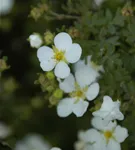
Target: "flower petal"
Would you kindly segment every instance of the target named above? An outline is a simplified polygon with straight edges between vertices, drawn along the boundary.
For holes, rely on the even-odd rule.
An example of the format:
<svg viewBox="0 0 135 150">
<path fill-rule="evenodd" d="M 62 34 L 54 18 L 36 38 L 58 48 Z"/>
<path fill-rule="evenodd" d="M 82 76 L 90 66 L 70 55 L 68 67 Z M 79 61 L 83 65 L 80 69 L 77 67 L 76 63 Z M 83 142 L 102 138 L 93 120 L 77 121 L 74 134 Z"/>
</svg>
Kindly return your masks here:
<svg viewBox="0 0 135 150">
<path fill-rule="evenodd" d="M 112 122 L 111 120 L 107 125 L 106 122 L 107 121 L 103 121 L 105 120 L 100 117 L 93 117 L 92 121 L 91 122 L 92 126 L 97 129 L 102 131 L 107 130 L 111 130 L 115 128 L 117 124 L 117 122 L 115 121 Z"/>
<path fill-rule="evenodd" d="M 68 51 L 72 44 L 72 40 L 69 34 L 65 33 L 66 32 L 62 32 L 58 34 L 57 34 L 54 39 L 54 43 L 57 49 L 65 51 Z"/>
<path fill-rule="evenodd" d="M 121 148 L 120 144 L 115 141 L 116 140 L 110 139 L 108 145 L 107 146 L 107 150 L 121 150 Z"/>
<path fill-rule="evenodd" d="M 85 63 L 85 61 L 84 60 L 80 60 L 74 64 L 73 67 L 74 72 L 75 72 L 81 69 L 86 66 Z"/>
<path fill-rule="evenodd" d="M 27 150 L 29 147 L 26 145 L 27 144 L 22 141 L 18 141 L 15 146 L 14 150 Z"/>
<path fill-rule="evenodd" d="M 87 91 L 86 96 L 89 101 L 90 101 L 96 98 L 99 92 L 99 90 L 100 88 L 98 83 L 94 83 L 90 85 Z"/>
<path fill-rule="evenodd" d="M 77 81 L 77 82 L 81 87 L 85 87 L 85 86 L 89 85 L 96 80 L 96 76 L 93 70 L 94 69 L 89 68 L 91 67 L 86 66 L 85 67 L 78 69 L 75 73 L 75 77 Z"/>
<path fill-rule="evenodd" d="M 104 96 L 103 101 L 101 108 L 101 110 L 102 110 L 106 111 L 104 110 L 109 111 L 112 109 L 113 109 L 114 105 L 114 103 L 111 97 L 107 96 Z"/>
<path fill-rule="evenodd" d="M 70 63 L 74 63 L 78 61 L 80 58 L 82 53 L 82 49 L 79 44 L 74 43 L 74 45 L 73 43 L 69 50 L 65 53 L 66 60 Z"/>
<path fill-rule="evenodd" d="M 92 113 L 92 115 L 96 117 L 100 117 L 104 119 L 108 114 L 108 111 L 104 111 L 98 110 Z"/>
<path fill-rule="evenodd" d="M 55 70 L 56 71 L 54 71 L 56 76 L 59 78 L 62 78 L 63 79 L 69 76 L 70 72 L 70 69 L 66 63 L 62 61 L 61 61 L 56 65 Z"/>
<path fill-rule="evenodd" d="M 46 149 L 50 149 L 50 147 L 49 143 L 48 143 L 45 141 L 44 141 L 43 137 L 37 134 L 30 134 L 26 136 L 24 140 L 25 144 L 29 147 L 26 149 L 40 149 L 41 150 Z"/>
<path fill-rule="evenodd" d="M 82 141 L 78 141 L 74 143 L 74 149 L 77 150 L 83 150 L 86 144 Z M 86 149 L 85 148 L 85 150 L 86 150 Z"/>
<path fill-rule="evenodd" d="M 55 67 L 56 63 L 54 60 L 50 60 L 46 61 L 42 61 L 40 64 L 40 68 L 41 67 L 43 71 L 50 71 Z"/>
<path fill-rule="evenodd" d="M 115 129 L 113 136 L 115 137 L 116 141 L 119 141 L 117 142 L 122 143 L 128 136 L 128 130 L 127 129 L 122 127 L 118 125 Z"/>
<path fill-rule="evenodd" d="M 112 114 L 112 118 L 114 118 L 118 120 L 124 120 L 124 116 L 117 107 L 115 110 L 114 108 L 114 112 L 116 112 Z"/>
<path fill-rule="evenodd" d="M 59 85 L 60 89 L 64 91 L 65 93 L 69 93 L 73 91 L 74 91 L 75 87 L 75 80 L 73 75 L 71 74 L 66 78 L 65 78 L 63 82 L 60 81 Z"/>
<path fill-rule="evenodd" d="M 57 147 L 54 147 L 49 150 L 61 150 L 61 149 Z"/>
<path fill-rule="evenodd" d="M 99 132 L 95 129 L 94 128 L 87 130 L 85 133 L 85 142 L 91 142 L 92 143 L 97 142 L 101 140 L 101 136 L 100 132 Z"/>
<path fill-rule="evenodd" d="M 59 117 L 65 117 L 69 116 L 72 112 L 72 111 L 74 100 L 73 98 L 64 98 L 66 99 L 62 99 L 59 103 L 57 107 L 57 113 Z"/>
<path fill-rule="evenodd" d="M 84 116 L 83 115 L 86 111 L 88 107 L 89 103 L 83 100 L 79 100 L 78 102 L 73 104 L 73 113 L 78 117 Z"/>
<path fill-rule="evenodd" d="M 52 58 L 54 54 L 53 50 L 50 48 L 46 46 L 43 46 L 39 48 L 37 52 L 37 56 L 40 62 L 43 61 L 47 61 L 51 59 L 52 59 Z"/>
</svg>

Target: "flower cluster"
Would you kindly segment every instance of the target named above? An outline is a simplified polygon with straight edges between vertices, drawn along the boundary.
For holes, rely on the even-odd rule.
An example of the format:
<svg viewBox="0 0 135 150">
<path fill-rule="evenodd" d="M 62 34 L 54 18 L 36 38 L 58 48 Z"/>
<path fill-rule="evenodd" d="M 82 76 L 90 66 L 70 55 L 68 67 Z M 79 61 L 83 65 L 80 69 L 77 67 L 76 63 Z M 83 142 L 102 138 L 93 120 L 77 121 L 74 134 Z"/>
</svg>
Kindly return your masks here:
<svg viewBox="0 0 135 150">
<path fill-rule="evenodd" d="M 65 98 L 61 99 L 57 106 L 57 114 L 61 117 L 66 117 L 73 113 L 78 117 L 81 117 L 86 111 L 89 105 L 88 101 L 92 101 L 93 100 L 97 97 L 99 93 L 100 87 L 97 81 L 100 75 L 99 71 L 104 71 L 103 67 L 102 66 L 98 66 L 93 62 L 91 60 L 92 55 L 87 57 L 87 62 L 85 65 L 85 60 L 80 60 L 81 54 L 82 54 L 82 50 L 81 46 L 77 43 L 73 43 L 71 38 L 70 35 L 64 32 L 61 32 L 54 37 L 54 46 L 51 48 L 47 46 L 42 46 L 38 49 L 37 54 L 42 70 L 48 72 L 48 71 L 52 71 L 54 68 L 54 73 L 59 83 L 59 87 L 64 93 L 69 95 Z M 70 63 L 73 64 L 73 69 L 70 68 Z M 37 38 L 37 42 L 39 43 L 39 38 Z M 73 70 L 73 72 L 70 71 Z"/>
<path fill-rule="evenodd" d="M 96 150 L 121 150 L 120 142 L 121 144 L 128 136 L 128 132 L 126 128 L 122 127 L 119 124 L 118 126 L 116 121 L 110 121 L 109 124 L 105 125 L 103 120 L 99 117 L 94 117 L 92 120 L 92 122 L 93 128 L 90 129 L 86 131 L 80 131 L 78 135 L 79 141 L 78 140 L 75 144 L 75 149 L 78 150 L 84 150 L 86 149 L 91 150 L 89 149 Z"/>
<path fill-rule="evenodd" d="M 102 105 L 100 109 L 94 112 L 93 113 L 94 116 L 91 122 L 93 127 L 93 128 L 86 131 L 80 131 L 78 135 L 79 141 L 78 140 L 75 144 L 75 149 L 78 150 L 92 149 L 93 150 L 121 150 L 120 142 L 121 144 L 128 136 L 128 131 L 126 128 L 122 127 L 119 125 L 117 125 L 117 123 L 116 119 L 119 120 L 123 120 L 124 118 L 123 114 L 121 113 L 119 109 L 120 107 L 120 103 L 118 100 L 115 102 L 113 102 L 111 98 L 108 96 L 104 96 L 104 100 Z"/>
<path fill-rule="evenodd" d="M 87 56 L 85 60 L 81 60 L 82 49 L 80 45 L 76 43 L 73 43 L 71 38 L 69 34 L 64 32 L 57 34 L 54 38 L 54 44 L 51 48 L 47 46 L 41 46 L 42 43 L 37 35 L 30 36 L 31 42 L 31 46 L 38 48 L 37 54 L 42 70 L 46 72 L 53 71 L 55 75 L 59 85 L 59 89 L 65 93 L 65 97 L 61 98 L 57 105 L 57 113 L 59 117 L 66 117 L 73 113 L 78 117 L 82 117 L 87 110 L 89 105 L 89 102 L 95 99 L 98 95 L 100 91 L 100 86 L 98 81 L 101 77 L 101 72 L 103 73 L 105 72 L 103 66 L 98 66 L 91 60 L 92 56 Z M 103 96 L 103 102 L 100 109 L 93 112 L 92 115 L 94 116 L 92 120 L 92 124 L 93 128 L 86 131 L 79 132 L 78 136 L 79 140 L 75 144 L 75 149 L 78 150 L 120 150 L 121 148 L 120 144 L 128 137 L 128 133 L 127 129 L 122 127 L 118 125 L 116 120 L 123 120 L 124 116 L 120 110 L 121 101 L 113 101 L 111 97 L 107 96 Z M 50 150 L 60 150 L 59 148 L 55 147 Z M 73 64 L 71 69 L 71 64 Z"/>
</svg>

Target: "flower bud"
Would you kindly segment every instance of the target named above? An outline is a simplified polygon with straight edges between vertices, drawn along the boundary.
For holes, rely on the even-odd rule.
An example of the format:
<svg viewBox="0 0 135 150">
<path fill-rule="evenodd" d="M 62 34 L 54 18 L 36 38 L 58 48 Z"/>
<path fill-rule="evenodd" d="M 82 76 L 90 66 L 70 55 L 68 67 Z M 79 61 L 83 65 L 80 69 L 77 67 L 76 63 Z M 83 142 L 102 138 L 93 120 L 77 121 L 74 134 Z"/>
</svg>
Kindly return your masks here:
<svg viewBox="0 0 135 150">
<path fill-rule="evenodd" d="M 63 91 L 60 89 L 56 89 L 53 94 L 54 97 L 60 99 L 63 97 Z"/>
<path fill-rule="evenodd" d="M 46 77 L 50 80 L 56 79 L 55 78 L 55 76 L 53 72 L 51 71 L 46 73 Z"/>
<path fill-rule="evenodd" d="M 80 34 L 79 30 L 73 27 L 71 27 L 68 32 L 72 38 L 76 38 L 80 36 Z"/>
<path fill-rule="evenodd" d="M 29 36 L 29 38 L 30 46 L 34 48 L 39 48 L 42 44 L 43 42 L 41 36 L 37 33 L 35 33 Z"/>
<path fill-rule="evenodd" d="M 53 106 L 57 105 L 59 101 L 58 99 L 57 99 L 53 96 L 52 95 L 49 99 L 50 104 Z"/>
<path fill-rule="evenodd" d="M 44 35 L 44 39 L 47 45 L 51 44 L 52 43 L 54 38 L 54 34 L 49 31 L 46 31 Z"/>
<path fill-rule="evenodd" d="M 50 85 L 51 86 L 49 86 L 45 89 L 49 92 L 52 92 L 54 89 L 54 87 Z"/>
<path fill-rule="evenodd" d="M 126 17 L 131 16 L 133 16 L 133 8 L 131 7 L 126 7 L 122 9 L 122 15 Z"/>
<path fill-rule="evenodd" d="M 9 66 L 7 65 L 5 60 L 4 59 L 0 59 L 0 72 L 4 71 L 5 70 L 9 69 Z"/>
</svg>

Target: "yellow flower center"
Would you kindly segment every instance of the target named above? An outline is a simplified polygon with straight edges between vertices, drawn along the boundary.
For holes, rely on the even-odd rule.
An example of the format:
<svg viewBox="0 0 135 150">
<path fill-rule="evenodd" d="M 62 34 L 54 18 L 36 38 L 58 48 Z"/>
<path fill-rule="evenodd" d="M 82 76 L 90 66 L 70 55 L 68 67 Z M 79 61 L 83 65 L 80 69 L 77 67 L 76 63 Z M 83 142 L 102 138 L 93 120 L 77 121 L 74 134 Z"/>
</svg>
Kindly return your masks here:
<svg viewBox="0 0 135 150">
<path fill-rule="evenodd" d="M 83 88 L 79 88 L 81 87 L 76 83 L 75 84 L 75 91 L 71 93 L 70 94 L 71 97 L 76 97 L 77 99 L 77 100 L 81 98 L 84 99 L 85 99 L 86 95 L 85 97 L 85 94 L 87 92 L 88 88 L 87 86 Z"/>
<path fill-rule="evenodd" d="M 83 93 L 84 94 L 80 89 L 80 91 L 76 91 L 76 96 L 79 97 L 83 97 Z"/>
<path fill-rule="evenodd" d="M 62 60 L 66 62 L 66 59 L 64 53 L 65 55 L 65 51 L 59 50 L 54 46 L 53 47 L 54 55 L 54 59 L 58 62 Z"/>
<path fill-rule="evenodd" d="M 55 52 L 54 58 L 58 61 L 60 61 L 64 59 L 64 52 L 62 51 L 59 51 Z"/>
<path fill-rule="evenodd" d="M 104 135 L 107 141 L 112 137 L 112 132 L 110 131 L 106 131 L 105 130 Z"/>
</svg>

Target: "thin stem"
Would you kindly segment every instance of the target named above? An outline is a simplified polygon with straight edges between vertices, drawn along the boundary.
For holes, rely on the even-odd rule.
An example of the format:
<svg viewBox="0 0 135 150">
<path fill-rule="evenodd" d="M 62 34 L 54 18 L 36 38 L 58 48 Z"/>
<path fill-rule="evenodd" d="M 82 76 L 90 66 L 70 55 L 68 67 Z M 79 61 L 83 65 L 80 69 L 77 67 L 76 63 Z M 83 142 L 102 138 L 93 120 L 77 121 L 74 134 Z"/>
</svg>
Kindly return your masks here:
<svg viewBox="0 0 135 150">
<path fill-rule="evenodd" d="M 61 20 L 66 19 L 77 19 L 78 21 L 79 17 L 79 16 L 68 15 L 64 14 L 59 14 L 55 12 L 51 11 L 49 11 L 50 15 L 52 15 L 52 18 L 55 19 Z"/>
</svg>

